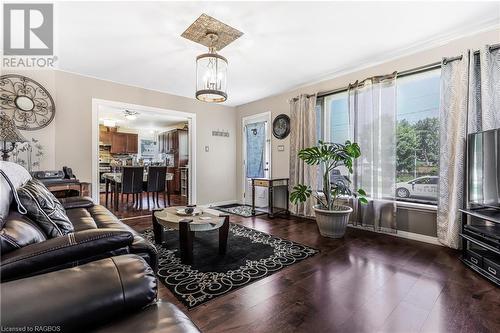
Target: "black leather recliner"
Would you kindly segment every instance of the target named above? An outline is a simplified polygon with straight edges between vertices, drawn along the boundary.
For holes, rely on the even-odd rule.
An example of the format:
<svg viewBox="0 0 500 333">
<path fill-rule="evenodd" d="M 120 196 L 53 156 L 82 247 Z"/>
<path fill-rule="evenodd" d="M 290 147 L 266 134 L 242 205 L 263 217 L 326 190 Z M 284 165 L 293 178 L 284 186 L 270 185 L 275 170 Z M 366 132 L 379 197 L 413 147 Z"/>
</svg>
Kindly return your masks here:
<svg viewBox="0 0 500 333">
<path fill-rule="evenodd" d="M 142 258 L 135 255 L 122 255 L 92 262 L 82 265 L 0 284 L 1 300 L 1 325 L 3 330 L 25 327 L 30 327 L 37 331 L 75 332 L 73 331 L 128 332 L 140 333 L 145 332 L 200 332 L 191 320 L 174 305 L 156 300 L 157 290 L 157 280 L 153 271 Z"/>
<path fill-rule="evenodd" d="M 200 332 L 187 316 L 171 303 L 157 301 L 157 281 L 155 274 L 157 263 L 157 252 L 153 245 L 119 220 L 103 206 L 96 205 L 88 198 L 69 198 L 61 201 L 74 228 L 74 232 L 65 236 L 48 238 L 36 222 L 17 212 L 10 189 L 6 189 L 6 183 L 0 178 L 0 275 L 1 329 L 11 331 L 29 327 L 37 331 L 70 332 L 74 331 L 125 332 Z M 25 171 L 15 169 L 21 167 L 11 163 L 0 161 L 0 168 L 16 179 L 11 182 L 18 185 L 24 180 L 17 176 Z"/>
</svg>

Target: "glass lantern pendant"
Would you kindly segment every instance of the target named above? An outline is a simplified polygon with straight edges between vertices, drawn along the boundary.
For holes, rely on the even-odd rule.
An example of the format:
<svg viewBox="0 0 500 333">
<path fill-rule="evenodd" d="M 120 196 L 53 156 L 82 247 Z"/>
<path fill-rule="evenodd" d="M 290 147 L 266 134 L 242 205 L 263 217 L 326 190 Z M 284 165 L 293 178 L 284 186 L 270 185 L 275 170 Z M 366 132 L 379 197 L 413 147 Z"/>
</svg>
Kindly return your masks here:
<svg viewBox="0 0 500 333">
<path fill-rule="evenodd" d="M 218 37 L 216 33 L 209 33 L 205 36 L 211 41 L 210 43 L 209 52 L 198 56 L 196 60 L 196 98 L 201 101 L 215 103 L 223 102 L 227 100 L 227 70 L 228 64 L 227 59 L 217 53 L 216 48 L 212 46 L 217 41 Z"/>
</svg>

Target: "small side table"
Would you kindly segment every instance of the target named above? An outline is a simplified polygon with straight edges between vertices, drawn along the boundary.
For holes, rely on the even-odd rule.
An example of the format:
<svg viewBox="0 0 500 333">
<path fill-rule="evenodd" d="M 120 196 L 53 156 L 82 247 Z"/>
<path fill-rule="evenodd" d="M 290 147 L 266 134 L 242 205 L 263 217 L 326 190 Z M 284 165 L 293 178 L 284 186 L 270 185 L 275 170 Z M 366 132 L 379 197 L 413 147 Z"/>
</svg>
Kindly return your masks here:
<svg viewBox="0 0 500 333">
<path fill-rule="evenodd" d="M 55 180 L 51 181 L 42 182 L 47 188 L 51 192 L 55 194 L 61 193 L 63 191 L 73 190 L 78 191 L 80 196 L 91 196 L 91 184 L 87 182 L 81 182 L 78 180 L 69 180 L 59 181 Z"/>
<path fill-rule="evenodd" d="M 269 218 L 274 218 L 275 214 L 284 213 L 289 216 L 289 178 L 277 178 L 273 179 L 263 178 L 252 178 L 252 215 L 255 215 L 256 211 L 255 202 L 255 187 L 266 187 L 268 190 L 268 209 L 264 211 L 267 212 Z M 284 188 L 286 193 L 286 207 L 284 208 L 274 207 L 274 190 L 277 188 Z M 263 209 L 258 209 L 263 211 Z"/>
</svg>

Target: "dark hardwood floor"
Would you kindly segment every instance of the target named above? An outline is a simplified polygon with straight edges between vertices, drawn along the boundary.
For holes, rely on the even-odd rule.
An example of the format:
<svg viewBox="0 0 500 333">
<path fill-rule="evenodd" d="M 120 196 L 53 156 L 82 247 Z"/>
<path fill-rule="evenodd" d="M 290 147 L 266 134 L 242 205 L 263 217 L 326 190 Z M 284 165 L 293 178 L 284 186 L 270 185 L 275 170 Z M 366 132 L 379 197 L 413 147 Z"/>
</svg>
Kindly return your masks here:
<svg viewBox="0 0 500 333">
<path fill-rule="evenodd" d="M 231 216 L 231 222 L 240 224 L 320 249 L 320 254 L 189 311 L 160 283 L 159 297 L 174 303 L 185 310 L 203 332 L 417 332 L 500 332 L 500 288 L 496 287 L 465 267 L 458 259 L 458 252 L 447 248 L 351 228 L 344 239 L 336 240 L 320 237 L 314 222 L 297 218 L 268 220 L 265 216 L 250 218 Z M 143 217 L 124 221 L 139 232 L 151 226 L 150 218 Z"/>
<path fill-rule="evenodd" d="M 105 194 L 100 192 L 100 204 L 104 205 L 118 217 L 121 218 L 128 218 L 142 216 L 150 214 L 153 208 L 158 208 L 158 205 L 154 206 L 151 196 L 149 200 L 150 202 L 150 208 L 148 209 L 147 198 L 144 192 L 143 194 L 142 202 L 143 204 L 141 210 L 139 206 L 133 203 L 132 195 L 130 195 L 127 203 L 126 199 L 126 195 L 124 195 L 120 198 L 118 210 L 114 210 L 111 206 L 111 200 L 109 196 L 107 207 L 105 204 Z M 187 201 L 187 198 L 183 196 L 172 194 L 171 197 L 171 205 L 174 206 L 182 205 L 186 205 Z M 164 208 L 163 193 L 160 193 L 158 203 L 159 201 L 159 208 Z"/>
</svg>

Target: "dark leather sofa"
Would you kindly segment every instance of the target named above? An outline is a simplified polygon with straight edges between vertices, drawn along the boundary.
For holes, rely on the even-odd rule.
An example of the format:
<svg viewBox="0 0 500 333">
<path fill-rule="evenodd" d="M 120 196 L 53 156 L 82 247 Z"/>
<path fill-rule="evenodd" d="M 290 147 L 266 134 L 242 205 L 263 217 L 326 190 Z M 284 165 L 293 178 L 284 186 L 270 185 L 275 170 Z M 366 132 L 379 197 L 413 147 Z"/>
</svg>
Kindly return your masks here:
<svg viewBox="0 0 500 333">
<path fill-rule="evenodd" d="M 155 274 L 157 263 L 157 252 L 153 245 L 119 220 L 103 206 L 95 205 L 87 198 L 69 198 L 61 201 L 75 230 L 66 236 L 48 238 L 36 222 L 17 212 L 12 193 L 6 192 L 5 183 L 0 178 L 0 204 L 6 205 L 8 199 L 10 206 L 7 212 L 0 210 L 0 280 L 1 330 L 17 331 L 31 327 L 34 331 L 55 332 L 91 331 L 106 332 L 200 332 L 184 313 L 172 304 L 157 300 L 157 280 Z M 0 169 L 13 168 L 5 162 L 0 162 Z"/>
</svg>

